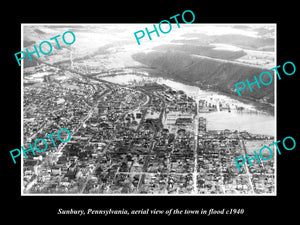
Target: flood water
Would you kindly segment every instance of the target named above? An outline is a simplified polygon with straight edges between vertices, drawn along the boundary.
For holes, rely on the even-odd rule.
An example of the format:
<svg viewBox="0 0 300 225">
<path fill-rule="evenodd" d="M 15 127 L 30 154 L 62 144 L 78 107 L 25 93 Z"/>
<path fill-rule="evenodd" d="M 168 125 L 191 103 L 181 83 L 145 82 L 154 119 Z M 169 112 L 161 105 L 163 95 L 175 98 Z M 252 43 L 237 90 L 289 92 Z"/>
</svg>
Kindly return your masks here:
<svg viewBox="0 0 300 225">
<path fill-rule="evenodd" d="M 243 131 L 247 131 L 254 134 L 275 135 L 276 131 L 275 124 L 275 116 L 256 110 L 254 105 L 244 103 L 221 94 L 211 91 L 202 90 L 198 87 L 185 84 L 168 79 L 135 75 L 115 75 L 117 76 L 101 77 L 101 79 L 124 85 L 134 82 L 149 81 L 154 81 L 160 84 L 164 84 L 175 90 L 182 90 L 189 96 L 195 99 L 196 101 L 201 100 L 205 100 L 210 103 L 218 105 L 221 103 L 223 105 L 229 106 L 230 110 L 226 109 L 226 110 L 218 108 L 218 110 L 214 112 L 202 113 L 199 115 L 207 119 L 207 130 L 220 130 L 225 129 Z M 242 106 L 242 110 L 237 110 L 237 108 L 241 109 Z"/>
</svg>

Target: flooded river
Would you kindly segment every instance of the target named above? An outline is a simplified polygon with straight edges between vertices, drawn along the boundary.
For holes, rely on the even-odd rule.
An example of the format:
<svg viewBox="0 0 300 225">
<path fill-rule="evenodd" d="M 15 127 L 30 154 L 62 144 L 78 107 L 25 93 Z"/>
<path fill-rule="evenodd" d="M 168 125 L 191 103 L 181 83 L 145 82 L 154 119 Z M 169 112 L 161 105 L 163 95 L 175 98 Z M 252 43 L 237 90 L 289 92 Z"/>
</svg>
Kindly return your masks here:
<svg viewBox="0 0 300 225">
<path fill-rule="evenodd" d="M 275 128 L 275 117 L 266 113 L 261 112 L 255 109 L 254 105 L 244 103 L 221 94 L 211 91 L 202 90 L 198 87 L 184 84 L 169 79 L 135 75 L 118 75 L 114 76 L 104 77 L 100 79 L 124 85 L 134 82 L 154 81 L 160 84 L 164 84 L 175 90 L 182 90 L 189 96 L 193 98 L 197 101 L 200 100 L 204 100 L 210 103 L 218 105 L 220 104 L 228 106 L 230 110 L 218 109 L 214 112 L 201 113 L 201 116 L 207 118 L 207 129 L 212 130 L 218 130 L 222 129 L 237 130 L 241 131 L 245 130 L 251 133 L 258 134 L 272 135 L 275 136 L 276 129 Z"/>
</svg>

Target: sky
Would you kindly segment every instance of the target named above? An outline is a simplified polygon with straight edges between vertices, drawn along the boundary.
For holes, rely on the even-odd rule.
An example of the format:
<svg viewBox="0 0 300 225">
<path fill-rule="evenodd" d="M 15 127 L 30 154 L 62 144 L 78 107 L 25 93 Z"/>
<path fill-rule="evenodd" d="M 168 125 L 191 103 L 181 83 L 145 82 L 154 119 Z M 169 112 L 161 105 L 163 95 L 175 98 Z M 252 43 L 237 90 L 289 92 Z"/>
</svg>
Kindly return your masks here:
<svg viewBox="0 0 300 225">
<path fill-rule="evenodd" d="M 146 24 L 64 24 L 57 26 L 46 26 L 39 24 L 37 26 L 46 33 L 53 33 L 53 29 L 60 30 L 63 34 L 63 30 L 74 29 L 76 30 L 76 27 L 80 27 L 84 29 L 85 33 L 81 32 L 78 32 L 78 37 L 75 44 L 79 47 L 83 44 L 84 48 L 89 47 L 85 45 L 87 42 L 92 49 L 95 46 L 102 46 L 108 44 L 114 44 L 118 45 L 124 43 L 134 45 L 131 47 L 142 50 L 146 50 L 160 44 L 172 41 L 174 39 L 182 39 L 180 38 L 188 39 L 185 34 L 199 33 L 209 35 L 238 34 L 253 37 L 261 37 L 258 31 L 258 28 L 274 29 L 276 25 L 274 24 L 204 24 L 194 23 L 190 24 L 180 23 L 180 28 L 178 28 L 176 23 L 172 23 L 172 30 L 166 34 L 159 32 L 160 37 L 157 37 L 156 33 L 151 33 L 152 40 L 149 39 L 146 33 L 145 28 L 147 27 L 149 31 L 153 30 L 153 24 Z M 145 33 L 144 38 L 140 39 L 141 45 L 138 44 L 133 34 L 142 29 Z M 161 28 L 164 30 L 168 30 L 168 24 L 162 24 L 166 26 Z M 157 28 L 159 24 L 155 24 Z M 74 31 L 75 35 L 76 31 Z"/>
</svg>

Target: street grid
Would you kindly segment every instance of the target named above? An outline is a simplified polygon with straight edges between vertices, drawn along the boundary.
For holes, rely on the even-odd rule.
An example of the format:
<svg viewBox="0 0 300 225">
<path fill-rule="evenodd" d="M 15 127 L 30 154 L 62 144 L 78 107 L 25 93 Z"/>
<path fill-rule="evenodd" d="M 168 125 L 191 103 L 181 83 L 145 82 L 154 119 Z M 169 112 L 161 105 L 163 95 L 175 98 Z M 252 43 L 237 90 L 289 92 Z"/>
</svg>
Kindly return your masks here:
<svg viewBox="0 0 300 225">
<path fill-rule="evenodd" d="M 52 80 L 44 83 L 40 86 L 25 86 L 24 91 L 24 144 L 62 127 L 70 127 L 72 138 L 70 142 L 60 144 L 57 148 L 53 148 L 42 154 L 44 160 L 38 160 L 31 154 L 28 159 L 24 159 L 23 172 L 24 194 L 36 194 L 40 193 L 49 194 L 271 194 L 275 192 L 274 181 L 274 160 L 261 164 L 257 164 L 252 168 L 243 164 L 242 172 L 238 172 L 234 159 L 237 155 L 246 154 L 246 148 L 244 144 L 245 134 L 228 130 L 214 131 L 206 130 L 206 123 L 197 103 L 202 99 L 192 99 L 183 93 L 174 91 L 169 87 L 152 83 L 134 86 L 124 86 L 105 81 L 97 76 L 93 76 L 57 66 L 44 63 L 45 70 L 59 70 L 62 76 L 66 75 L 70 77 L 63 81 Z M 166 122 L 172 113 L 180 115 L 184 113 L 190 118 L 179 120 L 179 116 L 174 124 L 170 123 L 166 126 Z M 266 140 L 268 136 L 248 134 L 254 140 Z M 59 98 L 65 98 L 64 105 L 55 104 Z M 79 87 L 71 90 L 70 84 Z M 172 128 L 177 132 L 171 132 L 166 127 Z"/>
</svg>

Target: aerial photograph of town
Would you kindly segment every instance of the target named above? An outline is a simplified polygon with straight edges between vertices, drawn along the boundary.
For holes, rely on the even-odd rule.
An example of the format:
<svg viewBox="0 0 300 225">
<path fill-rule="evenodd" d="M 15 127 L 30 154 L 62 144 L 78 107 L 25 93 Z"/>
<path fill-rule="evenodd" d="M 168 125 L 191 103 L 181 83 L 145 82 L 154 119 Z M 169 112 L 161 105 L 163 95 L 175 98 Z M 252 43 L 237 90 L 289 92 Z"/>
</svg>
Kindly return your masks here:
<svg viewBox="0 0 300 225">
<path fill-rule="evenodd" d="M 22 51 L 28 49 L 31 53 L 43 41 L 51 42 L 53 48 L 50 54 L 31 54 L 31 60 L 26 56 L 22 61 L 22 145 L 26 149 L 39 138 L 45 138 L 48 143 L 47 151 L 34 153 L 27 151 L 27 158 L 22 157 L 22 195 L 205 195 L 276 195 L 276 156 L 266 161 L 252 160 L 253 167 L 246 163 L 242 165 L 240 172 L 234 159 L 247 155 L 254 158 L 254 152 L 275 141 L 276 127 L 274 83 L 253 91 L 245 90 L 241 98 L 237 94 L 234 84 L 247 79 L 253 81 L 253 76 L 274 67 L 276 62 L 276 24 L 186 24 L 182 23 L 179 29 L 174 23 L 171 33 L 158 36 L 152 32 L 152 41 L 145 37 L 138 46 L 134 33 L 147 27 L 153 28 L 153 24 L 22 24 Z M 68 129 L 72 135 L 70 141 L 62 142 L 53 136 L 56 147 L 46 136 L 63 128 Z M 77 38 L 70 46 L 60 38 L 65 31 L 72 31 Z M 48 45 L 43 45 L 43 52 L 49 52 Z M 60 35 L 56 40 L 50 38 Z"/>
</svg>

